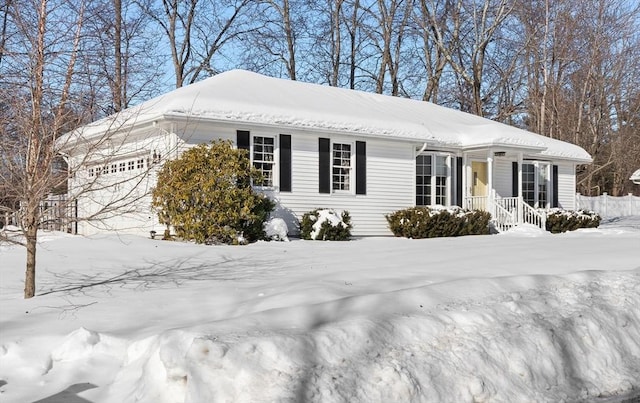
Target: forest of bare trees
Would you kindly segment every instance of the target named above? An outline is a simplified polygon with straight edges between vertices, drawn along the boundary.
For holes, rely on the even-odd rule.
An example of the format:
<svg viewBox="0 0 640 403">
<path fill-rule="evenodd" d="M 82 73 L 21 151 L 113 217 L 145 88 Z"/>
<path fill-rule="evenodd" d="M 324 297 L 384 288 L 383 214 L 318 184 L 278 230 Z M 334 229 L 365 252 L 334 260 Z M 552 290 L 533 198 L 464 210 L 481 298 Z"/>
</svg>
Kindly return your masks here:
<svg viewBox="0 0 640 403">
<path fill-rule="evenodd" d="M 472 113 L 582 146 L 595 158 L 593 164 L 579 168 L 577 191 L 586 195 L 640 193 L 628 179 L 640 165 L 640 4 L 627 0 L 136 0 L 4 0 L 0 15 L 0 210 L 10 211 L 19 203 L 26 208 L 21 217 L 27 241 L 35 240 L 41 199 L 63 186 L 67 172 L 58 150 L 58 137 L 76 127 L 117 112 L 150 97 L 233 68 L 243 68 L 273 76 L 424 100 Z"/>
</svg>

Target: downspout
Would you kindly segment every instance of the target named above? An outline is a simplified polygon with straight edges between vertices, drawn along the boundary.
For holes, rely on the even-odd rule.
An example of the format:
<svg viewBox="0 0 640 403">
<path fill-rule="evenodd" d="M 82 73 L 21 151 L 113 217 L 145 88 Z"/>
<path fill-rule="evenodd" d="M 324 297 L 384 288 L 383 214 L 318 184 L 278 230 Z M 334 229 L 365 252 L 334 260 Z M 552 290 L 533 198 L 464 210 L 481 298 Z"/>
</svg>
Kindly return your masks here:
<svg viewBox="0 0 640 403">
<path fill-rule="evenodd" d="M 518 215 L 517 220 L 518 224 L 522 224 L 524 222 L 523 189 L 522 185 L 523 161 L 523 153 L 519 151 L 518 156 L 518 173 L 517 171 L 518 179 L 517 177 L 518 183 L 518 195 L 517 193 L 518 201 Z"/>
<path fill-rule="evenodd" d="M 420 155 L 420 154 L 426 150 L 427 146 L 427 142 L 425 142 L 420 149 L 417 150 L 416 156 Z"/>
</svg>

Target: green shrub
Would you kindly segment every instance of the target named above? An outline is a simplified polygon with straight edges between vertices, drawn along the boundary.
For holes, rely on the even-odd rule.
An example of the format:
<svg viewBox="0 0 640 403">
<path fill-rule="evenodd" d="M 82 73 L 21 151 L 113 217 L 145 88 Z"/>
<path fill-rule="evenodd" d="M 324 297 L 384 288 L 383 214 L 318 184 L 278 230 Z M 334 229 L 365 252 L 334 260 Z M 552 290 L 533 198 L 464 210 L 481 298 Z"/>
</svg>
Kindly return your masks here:
<svg viewBox="0 0 640 403">
<path fill-rule="evenodd" d="M 575 211 L 571 211 L 559 209 L 554 209 L 549 213 L 547 213 L 546 224 L 546 230 L 555 233 L 560 233 L 568 231 L 573 231 L 582 228 L 596 228 L 600 225 L 601 218 L 597 213 L 581 210 Z"/>
<path fill-rule="evenodd" d="M 349 213 L 348 211 L 343 211 L 339 216 L 334 210 L 328 209 L 316 209 L 303 215 L 300 226 L 301 238 L 308 240 L 322 240 L 345 241 L 350 239 L 352 226 Z"/>
<path fill-rule="evenodd" d="M 454 207 L 448 210 L 444 209 L 435 209 L 427 207 L 414 207 L 397 211 L 385 216 L 389 225 L 390 229 L 395 236 L 415 239 L 439 237 L 451 237 L 467 235 L 474 235 L 489 234 L 489 222 L 491 217 L 489 213 L 482 211 L 469 211 Z"/>
<path fill-rule="evenodd" d="M 269 198 L 254 191 L 250 183 L 260 181 L 261 173 L 251 166 L 245 150 L 234 149 L 230 141 L 215 141 L 210 144 L 202 144 L 187 150 L 177 159 L 166 162 L 159 172 L 157 184 L 152 193 L 152 205 L 158 212 L 159 222 L 173 227 L 176 235 L 181 238 L 199 243 L 218 243 L 233 244 L 257 241 L 265 237 L 263 225 L 275 205 Z"/>
</svg>

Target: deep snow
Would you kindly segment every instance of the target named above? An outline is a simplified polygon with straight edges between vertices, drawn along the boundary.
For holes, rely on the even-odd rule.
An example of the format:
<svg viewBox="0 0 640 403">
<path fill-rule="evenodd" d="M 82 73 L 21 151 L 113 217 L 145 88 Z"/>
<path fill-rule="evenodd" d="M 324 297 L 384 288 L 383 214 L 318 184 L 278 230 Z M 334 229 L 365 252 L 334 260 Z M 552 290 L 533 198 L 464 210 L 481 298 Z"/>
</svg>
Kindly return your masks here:
<svg viewBox="0 0 640 403">
<path fill-rule="evenodd" d="M 283 402 L 306 401 L 339 402 L 385 402 L 398 401 L 461 402 L 597 401 L 608 396 L 640 394 L 640 216 L 606 222 L 600 228 L 553 235 L 526 226 L 501 235 L 421 240 L 370 238 L 344 242 L 301 241 L 260 243 L 246 246 L 205 246 L 125 236 L 83 238 L 59 233 L 43 233 L 39 247 L 38 297 L 22 300 L 24 249 L 0 244 L 0 402 L 182 402 Z"/>
</svg>

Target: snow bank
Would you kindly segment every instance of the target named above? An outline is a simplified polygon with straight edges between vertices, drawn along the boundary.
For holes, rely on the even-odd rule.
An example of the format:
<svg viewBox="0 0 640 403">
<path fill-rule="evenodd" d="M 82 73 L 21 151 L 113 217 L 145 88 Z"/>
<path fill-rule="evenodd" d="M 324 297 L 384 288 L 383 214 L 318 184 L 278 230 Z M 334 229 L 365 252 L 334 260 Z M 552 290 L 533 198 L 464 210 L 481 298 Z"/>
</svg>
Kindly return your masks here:
<svg viewBox="0 0 640 403">
<path fill-rule="evenodd" d="M 111 387 L 112 393 L 109 400 L 126 402 L 219 401 L 249 402 L 262 401 L 320 401 L 325 402 L 418 401 L 461 402 L 484 401 L 557 401 L 602 397 L 613 391 L 630 394 L 640 378 L 640 272 L 612 273 L 593 272 L 556 278 L 509 280 L 516 283 L 541 282 L 542 286 L 514 292 L 499 293 L 488 298 L 454 301 L 433 306 L 418 301 L 430 301 L 432 293 L 447 292 L 434 285 L 378 297 L 381 302 L 401 301 L 416 308 L 407 312 L 368 317 L 359 317 L 306 329 L 259 330 L 246 334 L 228 333 L 205 333 L 194 331 L 170 331 L 130 348 L 130 358 Z M 457 285 L 470 288 L 477 284 L 470 280 Z M 309 315 L 316 314 L 321 307 L 307 307 Z"/>
<path fill-rule="evenodd" d="M 16 245 L 0 247 L 0 402 L 5 403 L 42 401 L 141 402 L 293 401 L 352 402 L 390 401 L 461 402 L 601 401 L 608 396 L 639 395 L 640 375 L 640 226 L 627 219 L 604 223 L 599 228 L 552 235 L 527 226 L 501 235 L 413 240 L 397 238 L 368 238 L 345 242 L 260 242 L 246 246 L 207 246 L 130 236 L 74 237 L 48 232 L 49 241 L 40 246 L 37 297 L 23 300 L 24 249 Z"/>
</svg>

